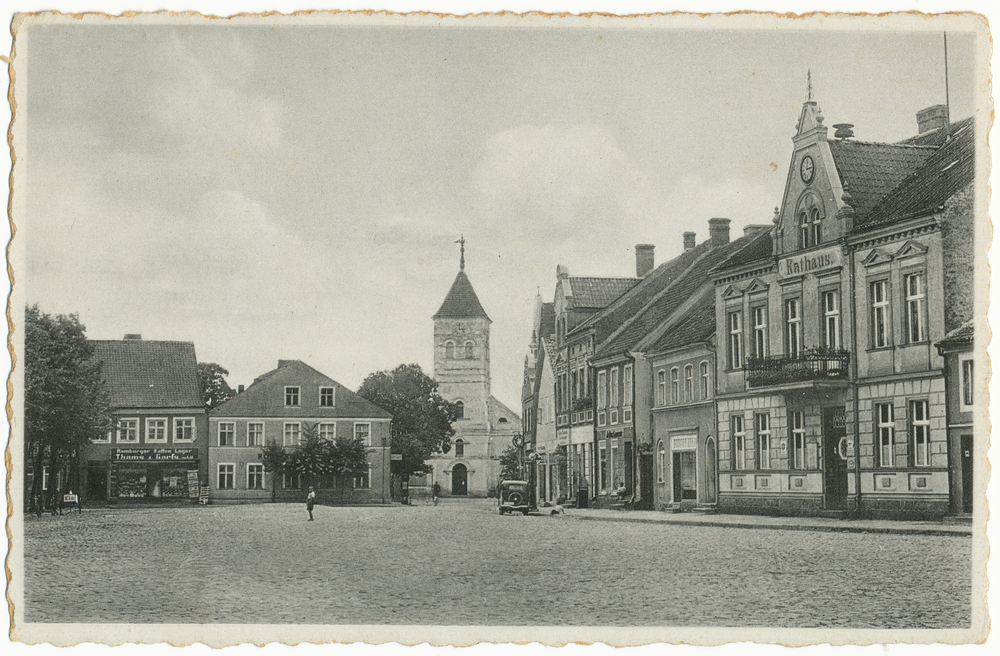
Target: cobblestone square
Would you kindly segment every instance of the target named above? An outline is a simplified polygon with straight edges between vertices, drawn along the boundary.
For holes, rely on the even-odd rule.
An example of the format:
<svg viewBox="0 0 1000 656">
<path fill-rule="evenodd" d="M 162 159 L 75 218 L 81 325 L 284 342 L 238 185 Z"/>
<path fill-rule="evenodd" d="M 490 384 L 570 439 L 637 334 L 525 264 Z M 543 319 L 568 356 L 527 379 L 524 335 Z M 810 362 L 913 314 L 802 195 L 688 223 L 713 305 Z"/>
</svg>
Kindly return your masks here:
<svg viewBox="0 0 1000 656">
<path fill-rule="evenodd" d="M 711 626 L 917 628 L 966 628 L 970 621 L 970 539 L 950 536 L 883 535 L 578 521 L 571 516 L 499 516 L 490 501 L 473 500 L 411 507 L 317 507 L 316 522 L 308 522 L 303 505 L 277 504 L 129 510 L 90 509 L 81 514 L 25 519 L 26 620 L 30 622 L 511 625 Z"/>
</svg>

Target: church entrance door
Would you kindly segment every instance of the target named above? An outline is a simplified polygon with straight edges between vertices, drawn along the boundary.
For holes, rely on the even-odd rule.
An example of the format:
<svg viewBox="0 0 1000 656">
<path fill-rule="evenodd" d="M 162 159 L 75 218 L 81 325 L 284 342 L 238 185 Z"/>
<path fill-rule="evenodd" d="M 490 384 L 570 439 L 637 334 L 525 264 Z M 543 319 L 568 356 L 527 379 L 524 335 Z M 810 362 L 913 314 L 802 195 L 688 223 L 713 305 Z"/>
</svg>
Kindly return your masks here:
<svg viewBox="0 0 1000 656">
<path fill-rule="evenodd" d="M 452 489 L 451 494 L 465 496 L 468 492 L 468 472 L 467 467 L 463 464 L 457 464 L 452 467 Z"/>
</svg>

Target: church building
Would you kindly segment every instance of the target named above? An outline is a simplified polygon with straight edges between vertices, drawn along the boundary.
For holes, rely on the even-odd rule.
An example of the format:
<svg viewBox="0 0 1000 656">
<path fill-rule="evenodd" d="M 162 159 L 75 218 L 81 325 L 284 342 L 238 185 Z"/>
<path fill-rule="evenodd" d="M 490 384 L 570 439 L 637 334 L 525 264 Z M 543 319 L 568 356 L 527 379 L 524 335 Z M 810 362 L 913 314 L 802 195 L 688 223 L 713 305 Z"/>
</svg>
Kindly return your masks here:
<svg viewBox="0 0 1000 656">
<path fill-rule="evenodd" d="M 500 472 L 499 459 L 505 448 L 511 444 L 514 435 L 521 433 L 521 421 L 518 415 L 492 396 L 490 372 L 490 321 L 465 271 L 465 242 L 462 238 L 460 269 L 442 304 L 434 316 L 434 378 L 439 384 L 438 392 L 443 398 L 460 406 L 463 415 L 453 424 L 455 431 L 449 453 L 436 454 L 430 461 L 432 468 L 432 481 L 440 484 L 443 496 L 487 496 L 497 487 Z"/>
</svg>

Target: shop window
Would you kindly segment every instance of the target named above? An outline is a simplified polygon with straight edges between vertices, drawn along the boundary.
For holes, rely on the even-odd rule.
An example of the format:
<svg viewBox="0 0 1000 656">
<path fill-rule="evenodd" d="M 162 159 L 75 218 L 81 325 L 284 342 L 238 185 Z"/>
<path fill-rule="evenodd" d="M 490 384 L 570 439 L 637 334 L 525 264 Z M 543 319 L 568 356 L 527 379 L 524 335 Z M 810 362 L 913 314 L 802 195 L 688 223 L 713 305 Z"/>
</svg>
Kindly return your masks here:
<svg viewBox="0 0 1000 656">
<path fill-rule="evenodd" d="M 187 442 L 193 442 L 195 435 L 195 422 L 194 418 L 174 418 L 174 443 Z"/>
<path fill-rule="evenodd" d="M 355 423 L 354 428 L 354 435 L 355 439 L 361 441 L 366 446 L 371 446 L 370 433 L 371 425 L 368 423 Z"/>
<path fill-rule="evenodd" d="M 659 440 L 657 445 L 658 463 L 658 482 L 662 483 L 665 481 L 667 474 L 667 469 L 666 450 L 663 441 Z"/>
<path fill-rule="evenodd" d="M 789 416 L 790 442 L 791 452 L 790 464 L 792 469 L 806 469 L 805 446 L 805 434 L 804 413 L 800 411 L 790 411 Z"/>
<path fill-rule="evenodd" d="M 459 458 L 464 457 L 464 448 L 465 444 L 462 439 L 456 439 L 455 444 L 455 457 Z"/>
<path fill-rule="evenodd" d="M 602 441 L 599 447 L 599 475 L 600 489 L 605 490 L 608 488 L 609 471 L 608 462 L 608 455 L 604 440 Z"/>
<path fill-rule="evenodd" d="M 324 422 L 319 424 L 318 433 L 320 439 L 331 443 L 335 441 L 336 437 L 336 424 L 332 422 Z"/>
<path fill-rule="evenodd" d="M 961 403 L 962 409 L 967 411 L 972 409 L 974 402 L 974 360 L 970 358 L 968 359 L 962 359 L 960 364 L 961 376 Z"/>
<path fill-rule="evenodd" d="M 915 343 L 925 341 L 927 337 L 926 327 L 924 273 L 914 273 L 904 276 L 904 283 L 906 310 L 905 318 L 908 343 Z"/>
<path fill-rule="evenodd" d="M 300 388 L 297 386 L 286 386 L 284 389 L 285 397 L 285 401 L 284 405 L 287 407 L 298 407 L 300 404 Z"/>
<path fill-rule="evenodd" d="M 262 446 L 264 443 L 264 422 L 249 422 L 247 425 L 247 446 Z"/>
<path fill-rule="evenodd" d="M 733 465 L 735 470 L 743 470 L 747 468 L 746 463 L 746 459 L 747 449 L 744 420 L 743 415 L 731 415 L 731 430 L 733 438 Z"/>
<path fill-rule="evenodd" d="M 300 444 L 301 425 L 297 422 L 289 422 L 284 424 L 283 429 L 283 446 L 294 446 Z"/>
<path fill-rule="evenodd" d="M 256 463 L 247 464 L 247 489 L 255 489 L 259 490 L 264 489 L 264 468 L 262 464 Z"/>
<path fill-rule="evenodd" d="M 335 403 L 335 391 L 333 387 L 319 387 L 319 405 L 322 407 L 333 407 Z"/>
<path fill-rule="evenodd" d="M 742 313 L 738 311 L 728 313 L 727 318 L 727 323 L 729 335 L 728 346 L 728 364 L 730 369 L 738 369 L 742 368 L 743 350 Z"/>
<path fill-rule="evenodd" d="M 879 467 L 892 467 L 894 463 L 894 428 L 893 407 L 891 403 L 879 403 L 875 405 L 876 429 L 876 443 Z"/>
<path fill-rule="evenodd" d="M 910 432 L 912 439 L 913 466 L 930 466 L 930 421 L 928 413 L 928 400 L 916 400 L 909 403 Z"/>
<path fill-rule="evenodd" d="M 888 284 L 886 280 L 880 280 L 870 283 L 871 325 L 871 348 L 883 348 L 890 346 L 889 315 Z"/>
<path fill-rule="evenodd" d="M 218 425 L 218 446 L 223 447 L 230 447 L 235 446 L 235 422 L 220 422 Z"/>
<path fill-rule="evenodd" d="M 766 413 L 755 413 L 755 437 L 757 449 L 757 469 L 770 469 L 771 465 L 770 448 L 771 448 L 769 415 Z"/>
<path fill-rule="evenodd" d="M 167 443 L 166 423 L 166 419 L 162 418 L 147 418 L 145 421 L 145 439 L 146 443 Z"/>
<path fill-rule="evenodd" d="M 122 443 L 138 443 L 138 431 L 139 419 L 120 419 L 117 424 L 117 442 Z"/>
<path fill-rule="evenodd" d="M 234 489 L 235 477 L 235 464 L 218 464 L 218 489 L 223 490 L 230 490 Z"/>
</svg>

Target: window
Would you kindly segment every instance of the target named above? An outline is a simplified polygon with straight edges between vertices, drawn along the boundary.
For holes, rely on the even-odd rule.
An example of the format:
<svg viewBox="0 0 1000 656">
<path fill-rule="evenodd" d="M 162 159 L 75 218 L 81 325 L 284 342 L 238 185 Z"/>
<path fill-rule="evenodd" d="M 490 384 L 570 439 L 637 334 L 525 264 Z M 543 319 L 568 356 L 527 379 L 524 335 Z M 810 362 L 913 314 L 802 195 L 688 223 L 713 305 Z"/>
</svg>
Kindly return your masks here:
<svg viewBox="0 0 1000 656">
<path fill-rule="evenodd" d="M 619 404 L 619 383 L 618 368 L 614 366 L 610 371 L 610 388 L 609 393 L 610 405 L 612 409 L 616 408 Z"/>
<path fill-rule="evenodd" d="M 465 444 L 463 439 L 456 439 L 455 444 L 455 457 L 459 458 L 464 457 L 464 448 Z"/>
<path fill-rule="evenodd" d="M 167 442 L 167 438 L 166 419 L 160 418 L 155 419 L 147 418 L 145 421 L 145 439 L 147 443 L 163 443 Z"/>
<path fill-rule="evenodd" d="M 759 358 L 764 358 L 767 354 L 767 315 L 765 306 L 759 306 L 751 309 L 753 324 L 753 356 Z"/>
<path fill-rule="evenodd" d="M 685 380 L 684 384 L 685 394 L 685 401 L 693 401 L 694 395 L 693 365 L 689 364 L 684 367 L 684 374 Z"/>
<path fill-rule="evenodd" d="M 283 474 L 283 489 L 301 489 L 301 478 L 299 474 Z"/>
<path fill-rule="evenodd" d="M 294 387 L 285 387 L 285 406 L 300 406 L 299 397 L 300 388 L 296 386 Z"/>
<path fill-rule="evenodd" d="M 597 379 L 597 404 L 599 409 L 606 408 L 606 400 L 607 372 L 602 370 L 598 372 Z"/>
<path fill-rule="evenodd" d="M 322 407 L 333 407 L 335 403 L 334 388 L 332 387 L 321 387 L 319 390 L 319 405 Z"/>
<path fill-rule="evenodd" d="M 671 403 L 676 404 L 680 402 L 680 393 L 679 372 L 678 368 L 675 367 L 670 370 L 671 386 Z"/>
<path fill-rule="evenodd" d="M 974 361 L 971 359 L 963 359 L 961 362 L 961 405 L 963 409 L 967 410 L 971 409 L 974 403 Z"/>
<path fill-rule="evenodd" d="M 218 489 L 223 490 L 230 490 L 234 489 L 234 474 L 235 464 L 218 464 Z"/>
<path fill-rule="evenodd" d="M 742 312 L 732 312 L 728 314 L 727 323 L 729 330 L 729 343 L 728 354 L 729 360 L 728 364 L 730 369 L 738 369 L 742 367 L 743 349 L 742 318 Z"/>
<path fill-rule="evenodd" d="M 633 385 L 632 374 L 633 372 L 632 365 L 625 365 L 623 369 L 623 396 L 624 400 L 623 404 L 626 406 L 631 406 L 633 401 Z"/>
<path fill-rule="evenodd" d="M 473 359 L 474 356 L 473 351 L 473 342 L 469 341 L 464 343 L 465 355 L 465 359 Z"/>
<path fill-rule="evenodd" d="M 786 299 L 785 304 L 786 334 L 786 354 L 790 357 L 797 357 L 801 354 L 802 348 L 802 326 L 800 304 L 800 299 Z"/>
<path fill-rule="evenodd" d="M 791 450 L 790 464 L 792 469 L 805 469 L 805 436 L 804 413 L 800 411 L 793 411 L 789 413 L 789 418 Z"/>
<path fill-rule="evenodd" d="M 355 423 L 354 428 L 354 435 L 356 440 L 360 440 L 365 446 L 371 446 L 370 439 L 370 423 Z"/>
<path fill-rule="evenodd" d="M 194 430 L 195 422 L 194 418 L 174 418 L 174 442 L 194 442 Z"/>
<path fill-rule="evenodd" d="M 930 466 L 930 448 L 929 444 L 930 430 L 930 421 L 928 413 L 928 400 L 923 400 L 911 401 L 909 405 L 910 415 L 910 431 L 912 436 L 913 450 L 913 466 Z"/>
<path fill-rule="evenodd" d="M 804 211 L 799 216 L 800 248 L 806 248 L 810 246 L 810 222 L 808 216 Z"/>
<path fill-rule="evenodd" d="M 458 419 L 465 418 L 465 411 L 464 402 L 458 399 L 455 403 L 458 413 Z"/>
<path fill-rule="evenodd" d="M 731 415 L 731 424 L 733 439 L 733 460 L 734 468 L 738 470 L 746 469 L 746 440 L 744 422 L 744 417 L 741 415 Z"/>
<path fill-rule="evenodd" d="M 248 422 L 247 427 L 247 446 L 260 446 L 264 445 L 264 422 Z"/>
<path fill-rule="evenodd" d="M 336 438 L 336 424 L 333 422 L 325 422 L 319 424 L 319 430 L 318 434 L 320 439 L 329 442 L 334 442 Z"/>
<path fill-rule="evenodd" d="M 118 422 L 116 442 L 123 443 L 138 443 L 138 419 L 120 419 Z"/>
<path fill-rule="evenodd" d="M 826 291 L 822 293 L 823 319 L 823 346 L 829 349 L 839 349 L 841 346 L 841 325 L 839 291 Z"/>
<path fill-rule="evenodd" d="M 660 440 L 657 447 L 658 459 L 658 482 L 663 483 L 666 479 L 667 474 L 666 467 L 667 467 L 666 452 L 664 444 L 662 440 Z"/>
<path fill-rule="evenodd" d="M 812 240 L 811 238 L 812 245 L 818 245 L 822 242 L 821 227 L 821 219 L 819 211 L 817 208 L 813 208 L 810 213 L 812 233 Z"/>
<path fill-rule="evenodd" d="M 770 434 L 769 415 L 766 413 L 757 413 L 755 416 L 755 432 L 757 451 L 757 469 L 770 469 Z"/>
<path fill-rule="evenodd" d="M 875 405 L 876 429 L 876 443 L 878 459 L 878 465 L 882 467 L 892 467 L 894 463 L 893 445 L 894 441 L 894 430 L 893 407 L 891 403 L 880 403 Z"/>
<path fill-rule="evenodd" d="M 454 343 L 450 341 L 445 343 L 445 355 L 446 359 L 453 359 L 455 355 L 454 350 Z"/>
<path fill-rule="evenodd" d="M 370 467 L 359 475 L 354 477 L 353 482 L 354 489 L 370 489 L 371 485 Z"/>
<path fill-rule="evenodd" d="M 300 442 L 300 436 L 301 428 L 299 422 L 290 422 L 284 424 L 283 431 L 283 445 L 286 446 L 298 445 Z"/>
<path fill-rule="evenodd" d="M 599 467 L 600 489 L 607 489 L 609 472 L 608 465 L 606 443 L 602 441 L 599 448 Z"/>
<path fill-rule="evenodd" d="M 218 425 L 218 446 L 223 447 L 228 447 L 235 446 L 235 423 L 231 422 L 220 422 Z"/>
<path fill-rule="evenodd" d="M 251 463 L 247 465 L 247 489 L 264 489 L 264 468 L 262 464 L 256 463 Z"/>
<path fill-rule="evenodd" d="M 666 372 L 663 370 L 659 370 L 657 374 L 657 399 L 658 405 L 666 405 Z"/>
<path fill-rule="evenodd" d="M 872 327 L 871 348 L 881 348 L 889 346 L 889 339 L 888 294 L 887 281 L 879 280 L 871 283 L 870 290 L 870 299 L 872 311 Z"/>
<path fill-rule="evenodd" d="M 904 287 L 905 291 L 907 342 L 912 343 L 924 341 L 927 337 L 926 333 L 925 304 L 924 273 L 915 273 L 904 276 Z"/>
<path fill-rule="evenodd" d="M 701 393 L 701 397 L 703 400 L 711 397 L 712 388 L 711 384 L 709 363 L 706 361 L 700 362 Z"/>
</svg>

